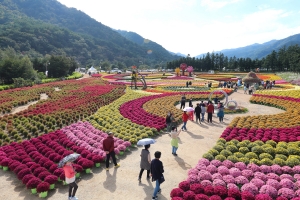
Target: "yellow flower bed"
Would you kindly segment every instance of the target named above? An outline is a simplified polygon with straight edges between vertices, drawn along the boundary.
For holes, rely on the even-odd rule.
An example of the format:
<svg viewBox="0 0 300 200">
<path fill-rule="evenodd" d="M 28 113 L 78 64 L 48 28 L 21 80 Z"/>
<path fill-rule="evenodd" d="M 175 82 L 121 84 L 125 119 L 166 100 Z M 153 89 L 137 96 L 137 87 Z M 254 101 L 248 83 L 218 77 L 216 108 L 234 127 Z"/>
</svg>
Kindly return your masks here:
<svg viewBox="0 0 300 200">
<path fill-rule="evenodd" d="M 177 101 L 178 103 L 181 99 L 181 95 L 177 95 L 167 96 L 165 97 L 154 99 L 145 103 L 143 106 L 143 109 L 152 114 L 162 117 L 166 117 L 167 112 L 169 111 L 173 112 L 176 121 L 181 122 L 182 112 L 182 110 L 176 108 L 175 105 Z M 187 94 L 186 96 L 187 100 L 191 98 L 194 100 L 197 99 L 208 99 L 209 93 L 207 94 Z M 225 96 L 220 94 L 218 95 L 221 99 Z M 188 102 L 186 102 L 186 107 L 188 106 Z"/>
<path fill-rule="evenodd" d="M 256 94 L 271 95 L 278 96 L 287 97 L 300 98 L 300 90 L 287 90 L 289 91 L 283 90 L 279 90 L 281 91 L 275 90 L 276 91 L 270 90 L 260 90 L 256 91 Z"/>
<path fill-rule="evenodd" d="M 261 96 L 252 96 L 250 100 L 250 102 L 255 103 L 273 106 L 286 110 L 286 112 L 278 114 L 272 115 L 262 115 L 252 116 L 238 117 L 233 120 L 229 125 L 229 127 L 248 128 L 278 128 L 283 127 L 281 128 L 299 126 L 300 124 L 300 103 L 292 101 L 280 99 L 272 98 Z"/>
<path fill-rule="evenodd" d="M 139 93 L 135 92 L 128 87 L 126 88 L 126 94 L 112 103 L 108 105 L 101 107 L 95 114 L 88 118 L 88 121 L 95 127 L 105 132 L 112 131 L 115 135 L 117 137 L 126 141 L 129 141 L 134 144 L 140 139 L 150 137 L 154 134 L 156 130 L 152 128 L 146 127 L 133 123 L 128 119 L 122 116 L 119 111 L 120 106 L 124 103 L 135 99 L 150 95 L 150 93 Z"/>
</svg>

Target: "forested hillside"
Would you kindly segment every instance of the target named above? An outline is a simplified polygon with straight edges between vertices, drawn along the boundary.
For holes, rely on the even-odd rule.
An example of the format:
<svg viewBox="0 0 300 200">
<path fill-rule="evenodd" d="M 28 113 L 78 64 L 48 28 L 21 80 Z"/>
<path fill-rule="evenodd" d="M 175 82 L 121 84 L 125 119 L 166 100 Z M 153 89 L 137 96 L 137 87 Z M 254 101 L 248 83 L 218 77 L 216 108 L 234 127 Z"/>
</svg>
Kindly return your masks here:
<svg viewBox="0 0 300 200">
<path fill-rule="evenodd" d="M 146 53 L 149 49 L 128 40 L 112 29 L 91 18 L 84 13 L 73 8 L 68 8 L 55 0 L 0 0 L 0 31 L 1 41 L 0 46 L 2 49 L 8 46 L 14 47 L 16 51 L 20 51 L 33 57 L 40 55 L 53 54 L 59 55 L 63 54 L 74 57 L 79 63 L 85 65 L 98 64 L 102 61 L 107 60 L 111 62 L 121 62 L 128 66 L 135 64 L 142 60 L 147 64 L 156 64 L 161 61 L 169 61 L 178 57 L 170 55 L 166 50 L 168 56 L 161 56 L 161 51 L 159 54 L 152 49 L 152 54 Z"/>
</svg>

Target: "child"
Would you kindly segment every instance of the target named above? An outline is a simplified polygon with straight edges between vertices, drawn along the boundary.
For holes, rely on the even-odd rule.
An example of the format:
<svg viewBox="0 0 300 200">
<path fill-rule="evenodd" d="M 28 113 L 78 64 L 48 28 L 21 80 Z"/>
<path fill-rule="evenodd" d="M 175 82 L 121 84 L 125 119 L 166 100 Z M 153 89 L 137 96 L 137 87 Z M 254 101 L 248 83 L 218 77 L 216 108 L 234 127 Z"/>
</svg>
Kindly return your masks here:
<svg viewBox="0 0 300 200">
<path fill-rule="evenodd" d="M 177 133 L 177 129 L 176 127 L 172 127 L 172 131 L 171 131 L 170 135 L 172 139 L 171 138 L 172 153 L 174 156 L 177 156 L 176 152 L 178 148 L 178 137 L 181 131 L 180 129 Z"/>
<path fill-rule="evenodd" d="M 76 173 L 71 162 L 67 162 L 63 168 L 63 169 L 65 173 L 65 180 L 68 185 L 69 183 L 69 196 L 68 200 L 78 200 L 78 198 L 74 196 L 78 188 L 78 186 L 75 181 L 75 175 Z"/>
</svg>

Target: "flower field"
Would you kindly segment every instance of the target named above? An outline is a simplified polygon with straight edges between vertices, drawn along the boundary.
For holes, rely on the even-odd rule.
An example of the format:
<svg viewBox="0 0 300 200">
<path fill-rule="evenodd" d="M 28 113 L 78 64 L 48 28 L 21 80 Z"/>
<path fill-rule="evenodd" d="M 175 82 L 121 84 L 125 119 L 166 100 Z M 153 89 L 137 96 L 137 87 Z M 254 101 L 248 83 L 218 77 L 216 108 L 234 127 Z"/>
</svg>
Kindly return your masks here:
<svg viewBox="0 0 300 200">
<path fill-rule="evenodd" d="M 102 143 L 109 131 L 114 133 L 115 149 L 116 155 L 122 155 L 141 139 L 156 136 L 163 133 L 166 127 L 165 120 L 166 113 L 170 111 L 174 114 L 177 125 L 181 123 L 182 111 L 176 108 L 183 93 L 192 101 L 207 100 L 210 93 L 216 89 L 219 80 L 216 75 L 207 75 L 205 81 L 192 78 L 192 85 L 188 90 L 185 86 L 187 77 L 176 77 L 169 74 L 147 74 L 147 84 L 153 86 L 145 91 L 136 91 L 127 86 L 130 82 L 122 82 L 127 78 L 125 74 L 104 75 L 100 74 L 86 79 L 60 81 L 22 88 L 0 91 L 0 168 L 5 171 L 11 170 L 16 176 L 33 194 L 37 193 L 41 194 L 55 188 L 55 184 L 64 184 L 64 174 L 62 169 L 57 167 L 58 162 L 64 157 L 75 152 L 81 155 L 75 162 L 75 166 L 78 178 L 80 173 L 92 173 L 92 167 L 99 167 L 105 158 L 105 154 Z M 186 200 L 211 199 L 295 199 L 300 196 L 300 91 L 295 89 L 258 91 L 250 98 L 250 103 L 276 107 L 285 111 L 279 114 L 236 117 L 231 122 L 222 132 L 218 141 L 203 157 L 194 168 L 188 171 L 188 177 L 169 193 L 173 200 L 182 199 Z M 37 102 L 24 110 L 11 115 L 12 110 L 33 102 Z M 206 80 L 215 80 L 212 88 L 205 87 Z M 265 75 L 264 79 L 282 80 L 276 77 Z M 237 75 L 223 74 L 221 78 L 232 78 Z M 232 89 L 222 89 L 230 96 Z M 217 92 L 219 99 L 224 99 L 223 93 Z M 47 95 L 48 99 L 40 100 L 41 94 Z M 240 112 L 246 112 L 247 108 L 243 108 Z M 290 84 L 286 88 L 294 88 Z"/>
<path fill-rule="evenodd" d="M 187 179 L 179 184 L 178 188 L 174 188 L 170 194 L 173 200 L 186 199 L 200 200 L 205 199 L 299 199 L 300 195 L 300 124 L 299 119 L 300 109 L 299 90 L 291 90 L 287 91 L 260 91 L 251 97 L 251 103 L 260 104 L 277 107 L 286 111 L 280 114 L 263 116 L 263 115 L 240 117 L 236 117 L 223 132 L 216 144 L 213 148 L 203 155 L 203 157 L 193 169 L 189 170 Z"/>
</svg>

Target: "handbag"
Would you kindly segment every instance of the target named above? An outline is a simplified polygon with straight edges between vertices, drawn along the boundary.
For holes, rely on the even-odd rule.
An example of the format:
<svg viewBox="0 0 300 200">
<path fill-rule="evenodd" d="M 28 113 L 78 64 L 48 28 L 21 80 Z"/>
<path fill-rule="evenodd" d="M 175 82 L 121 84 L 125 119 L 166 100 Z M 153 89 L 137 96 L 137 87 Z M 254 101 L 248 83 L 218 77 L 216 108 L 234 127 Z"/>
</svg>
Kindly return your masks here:
<svg viewBox="0 0 300 200">
<path fill-rule="evenodd" d="M 164 176 L 162 175 L 160 179 L 159 178 L 159 182 L 160 184 L 164 182 L 165 180 Z"/>
</svg>

